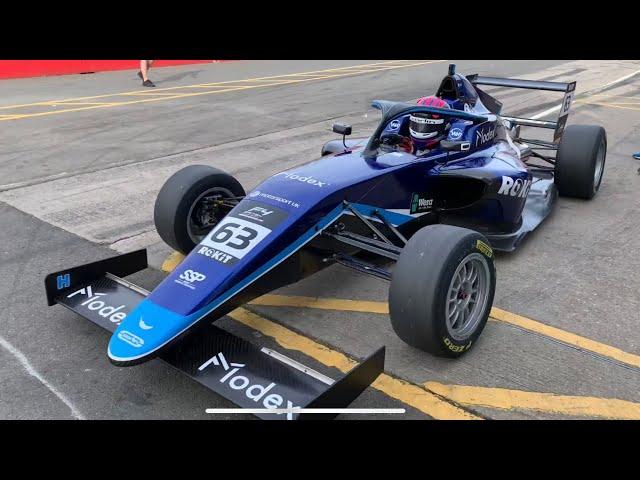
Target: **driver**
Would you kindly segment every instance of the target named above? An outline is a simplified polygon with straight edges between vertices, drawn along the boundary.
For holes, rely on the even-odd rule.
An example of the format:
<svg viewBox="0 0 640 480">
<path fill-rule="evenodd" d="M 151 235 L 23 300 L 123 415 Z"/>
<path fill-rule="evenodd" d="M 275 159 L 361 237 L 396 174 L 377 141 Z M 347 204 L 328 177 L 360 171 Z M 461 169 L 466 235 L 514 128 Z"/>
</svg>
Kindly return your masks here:
<svg viewBox="0 0 640 480">
<path fill-rule="evenodd" d="M 405 138 L 399 147 L 409 153 L 413 153 L 418 156 L 422 155 L 437 147 L 440 141 L 447 137 L 448 129 L 450 125 L 444 116 L 436 114 L 419 112 L 410 114 L 409 128 L 410 136 Z M 421 97 L 416 104 L 432 107 L 450 109 L 448 103 L 436 96 Z"/>
</svg>

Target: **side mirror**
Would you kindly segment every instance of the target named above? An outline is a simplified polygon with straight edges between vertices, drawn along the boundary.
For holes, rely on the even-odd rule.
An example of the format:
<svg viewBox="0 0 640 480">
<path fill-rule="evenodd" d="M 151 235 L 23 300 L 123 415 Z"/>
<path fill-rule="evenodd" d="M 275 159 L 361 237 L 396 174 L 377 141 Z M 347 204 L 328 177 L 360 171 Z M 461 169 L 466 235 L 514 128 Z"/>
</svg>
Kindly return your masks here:
<svg viewBox="0 0 640 480">
<path fill-rule="evenodd" d="M 457 141 L 452 141 L 442 140 L 440 143 L 441 148 L 449 152 L 455 152 L 466 151 L 470 149 L 470 142 L 464 141 L 463 142 Z"/>
<path fill-rule="evenodd" d="M 352 131 L 352 126 L 347 124 L 341 123 L 334 123 L 332 128 L 333 132 L 341 135 L 346 136 L 351 135 Z"/>
</svg>

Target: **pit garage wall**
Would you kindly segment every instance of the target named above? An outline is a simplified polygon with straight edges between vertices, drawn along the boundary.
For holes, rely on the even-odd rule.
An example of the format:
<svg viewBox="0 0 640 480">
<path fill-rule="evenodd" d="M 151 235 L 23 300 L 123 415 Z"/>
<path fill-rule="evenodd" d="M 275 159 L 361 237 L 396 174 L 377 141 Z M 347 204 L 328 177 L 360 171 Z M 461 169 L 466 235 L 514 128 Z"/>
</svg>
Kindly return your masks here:
<svg viewBox="0 0 640 480">
<path fill-rule="evenodd" d="M 0 60 L 0 79 L 34 77 L 56 75 L 75 74 L 105 71 L 133 69 L 137 70 L 139 67 L 139 60 Z M 161 67 L 212 62 L 212 60 L 157 60 L 152 67 Z"/>
</svg>

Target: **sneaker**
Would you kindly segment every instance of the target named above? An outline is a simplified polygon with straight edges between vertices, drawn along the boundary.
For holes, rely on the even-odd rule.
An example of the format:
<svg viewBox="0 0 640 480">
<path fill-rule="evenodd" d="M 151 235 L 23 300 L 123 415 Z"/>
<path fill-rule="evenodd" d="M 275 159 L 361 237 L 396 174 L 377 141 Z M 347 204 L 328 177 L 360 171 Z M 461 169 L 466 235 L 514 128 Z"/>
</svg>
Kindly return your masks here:
<svg viewBox="0 0 640 480">
<path fill-rule="evenodd" d="M 638 153 L 633 154 L 633 158 L 639 160 L 640 160 L 640 152 L 636 152 Z"/>
<path fill-rule="evenodd" d="M 147 87 L 155 87 L 156 85 L 152 82 L 149 80 L 147 80 L 142 83 L 142 86 Z"/>
</svg>

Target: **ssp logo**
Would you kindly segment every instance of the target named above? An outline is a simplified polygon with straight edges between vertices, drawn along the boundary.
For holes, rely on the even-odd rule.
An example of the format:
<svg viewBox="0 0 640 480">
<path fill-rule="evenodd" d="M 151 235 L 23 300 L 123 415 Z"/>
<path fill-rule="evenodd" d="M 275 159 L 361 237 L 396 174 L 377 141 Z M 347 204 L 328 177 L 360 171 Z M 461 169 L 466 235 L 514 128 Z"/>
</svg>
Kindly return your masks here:
<svg viewBox="0 0 640 480">
<path fill-rule="evenodd" d="M 206 277 L 205 275 L 190 269 L 188 269 L 180 275 L 180 278 L 186 281 L 191 282 L 199 282 L 205 279 Z"/>
<path fill-rule="evenodd" d="M 179 276 L 179 278 L 175 280 L 175 282 L 192 290 L 195 290 L 195 283 L 200 282 L 206 279 L 206 275 L 196 271 L 189 269 L 182 272 Z"/>
</svg>

